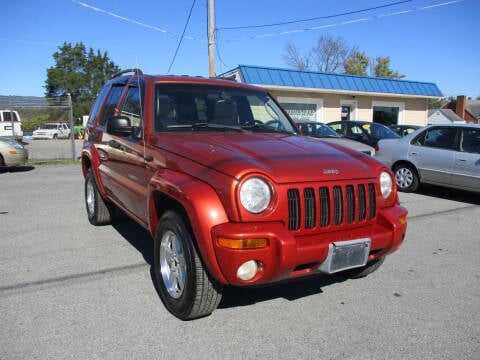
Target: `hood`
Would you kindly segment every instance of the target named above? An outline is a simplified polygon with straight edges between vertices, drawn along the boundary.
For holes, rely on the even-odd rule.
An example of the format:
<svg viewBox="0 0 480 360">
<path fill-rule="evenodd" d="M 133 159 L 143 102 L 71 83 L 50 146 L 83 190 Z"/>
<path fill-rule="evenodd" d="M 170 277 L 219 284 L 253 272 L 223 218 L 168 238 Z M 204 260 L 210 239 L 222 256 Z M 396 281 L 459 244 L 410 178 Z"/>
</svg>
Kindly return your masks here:
<svg viewBox="0 0 480 360">
<path fill-rule="evenodd" d="M 375 154 L 375 149 L 372 147 L 366 144 L 356 141 L 344 138 L 338 137 L 340 138 L 335 138 L 331 137 L 333 138 L 321 138 L 321 140 L 340 145 L 368 154 L 372 156 Z"/>
<path fill-rule="evenodd" d="M 371 165 L 376 163 L 371 157 L 358 152 L 331 146 L 327 143 L 303 136 L 279 134 L 246 132 L 195 132 L 193 133 L 164 133 L 155 135 L 152 144 L 174 154 L 180 154 L 185 158 L 235 178 L 239 178 L 248 173 L 263 173 L 278 183 L 299 182 L 305 180 L 312 181 L 341 180 L 355 178 L 371 178 L 375 174 Z M 179 164 L 170 164 L 180 166 Z"/>
</svg>

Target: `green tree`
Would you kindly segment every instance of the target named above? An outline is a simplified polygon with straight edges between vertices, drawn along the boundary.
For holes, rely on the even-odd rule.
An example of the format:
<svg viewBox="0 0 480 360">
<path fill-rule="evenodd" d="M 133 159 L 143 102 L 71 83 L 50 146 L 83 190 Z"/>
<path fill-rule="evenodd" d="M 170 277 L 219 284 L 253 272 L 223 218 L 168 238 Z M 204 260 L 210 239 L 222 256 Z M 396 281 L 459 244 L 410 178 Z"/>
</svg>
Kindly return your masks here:
<svg viewBox="0 0 480 360">
<path fill-rule="evenodd" d="M 344 68 L 345 74 L 357 75 L 368 76 L 367 70 L 370 62 L 368 57 L 362 52 L 357 51 L 352 54 L 344 64 Z"/>
<path fill-rule="evenodd" d="M 378 77 L 396 79 L 404 78 L 406 76 L 395 71 L 393 71 L 390 67 L 390 57 L 380 57 L 380 56 L 375 59 L 375 63 L 373 67 L 373 76 Z"/>
<path fill-rule="evenodd" d="M 443 105 L 444 105 L 449 102 L 448 101 L 446 98 L 442 98 L 438 99 L 429 99 L 428 102 L 428 109 L 441 109 Z"/>
<path fill-rule="evenodd" d="M 106 80 L 119 71 L 119 67 L 110 60 L 106 52 L 95 51 L 91 48 L 87 51 L 85 45 L 81 42 L 74 45 L 65 42 L 53 55 L 56 65 L 47 69 L 47 78 L 45 84 L 46 96 L 53 98 L 61 98 L 70 93 L 72 98 L 74 118 L 87 114 L 94 99 L 100 88 Z"/>
</svg>

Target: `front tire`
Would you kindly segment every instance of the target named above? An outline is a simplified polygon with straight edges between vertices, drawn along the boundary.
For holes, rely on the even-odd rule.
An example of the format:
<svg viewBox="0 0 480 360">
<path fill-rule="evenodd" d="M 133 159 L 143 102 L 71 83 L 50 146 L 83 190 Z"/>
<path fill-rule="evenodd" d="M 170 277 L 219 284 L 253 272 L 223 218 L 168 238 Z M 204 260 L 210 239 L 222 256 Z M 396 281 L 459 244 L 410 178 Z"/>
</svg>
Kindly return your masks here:
<svg viewBox="0 0 480 360">
<path fill-rule="evenodd" d="M 154 241 L 154 272 L 159 294 L 167 309 L 174 315 L 184 321 L 209 315 L 216 309 L 221 299 L 222 286 L 208 275 L 196 250 L 192 233 L 184 219 L 174 211 L 167 211 L 160 219 Z"/>
<path fill-rule="evenodd" d="M 85 200 L 88 219 L 91 224 L 96 226 L 103 225 L 107 225 L 111 224 L 112 220 L 112 205 L 104 200 L 99 191 L 94 177 L 93 170 L 90 168 L 87 173 L 85 180 Z"/>
<path fill-rule="evenodd" d="M 415 192 L 419 187 L 419 178 L 417 172 L 414 167 L 408 164 L 400 164 L 394 167 L 394 174 L 398 190 L 405 192 Z"/>
</svg>

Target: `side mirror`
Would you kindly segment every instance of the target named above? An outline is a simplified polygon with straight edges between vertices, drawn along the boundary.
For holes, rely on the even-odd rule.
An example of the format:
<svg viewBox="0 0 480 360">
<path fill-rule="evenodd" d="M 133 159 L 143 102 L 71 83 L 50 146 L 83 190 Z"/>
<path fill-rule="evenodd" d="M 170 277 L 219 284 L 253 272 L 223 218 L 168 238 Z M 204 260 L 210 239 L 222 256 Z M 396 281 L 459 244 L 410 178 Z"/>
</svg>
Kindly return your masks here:
<svg viewBox="0 0 480 360">
<path fill-rule="evenodd" d="M 107 133 L 118 136 L 122 137 L 126 137 L 134 135 L 134 128 L 131 124 L 130 118 L 126 116 L 112 116 L 107 119 L 106 129 Z"/>
</svg>

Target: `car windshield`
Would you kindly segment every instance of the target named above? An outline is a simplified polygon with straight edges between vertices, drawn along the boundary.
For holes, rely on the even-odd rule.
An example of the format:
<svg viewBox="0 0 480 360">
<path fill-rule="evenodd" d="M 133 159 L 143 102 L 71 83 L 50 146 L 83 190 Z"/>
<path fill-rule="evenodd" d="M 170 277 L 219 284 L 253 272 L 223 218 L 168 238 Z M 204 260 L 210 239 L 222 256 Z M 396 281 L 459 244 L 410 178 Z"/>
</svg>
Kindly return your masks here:
<svg viewBox="0 0 480 360">
<path fill-rule="evenodd" d="M 342 137 L 333 130 L 333 129 L 326 125 L 322 123 L 317 123 L 313 122 L 303 123 L 299 122 L 298 125 L 303 135 L 322 138 L 337 138 Z"/>
<path fill-rule="evenodd" d="M 282 110 L 266 92 L 234 88 L 225 86 L 170 84 L 166 87 L 163 83 L 157 85 L 155 97 L 155 118 L 154 128 L 156 132 L 171 131 L 249 131 L 272 132 L 283 132 L 294 133 L 296 129 Z"/>
<path fill-rule="evenodd" d="M 376 139 L 395 138 L 399 138 L 400 136 L 394 132 L 394 131 L 383 125 L 375 123 L 370 123 L 366 124 L 362 125 L 363 130 L 367 132 L 371 138 Z"/>
</svg>

